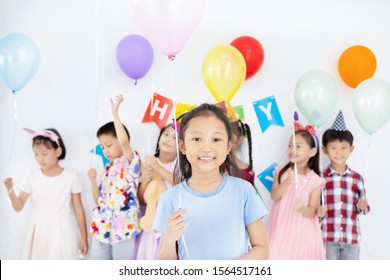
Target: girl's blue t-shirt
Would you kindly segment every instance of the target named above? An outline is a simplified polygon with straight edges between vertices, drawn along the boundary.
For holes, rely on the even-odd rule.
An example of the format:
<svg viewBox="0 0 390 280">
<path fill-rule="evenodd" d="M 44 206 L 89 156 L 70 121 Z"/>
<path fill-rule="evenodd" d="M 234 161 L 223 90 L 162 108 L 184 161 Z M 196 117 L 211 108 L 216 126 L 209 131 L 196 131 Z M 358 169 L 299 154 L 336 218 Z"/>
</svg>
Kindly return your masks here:
<svg viewBox="0 0 390 280">
<path fill-rule="evenodd" d="M 153 228 L 158 231 L 166 233 L 166 220 L 172 213 L 180 209 L 189 211 L 184 215 L 186 227 L 185 233 L 178 241 L 179 255 L 179 259 L 207 259 L 226 260 L 238 258 L 246 253 L 249 247 L 246 230 L 246 226 L 258 219 L 262 218 L 269 213 L 261 199 L 256 193 L 252 185 L 245 180 L 227 175 L 223 175 L 223 179 L 221 184 L 215 191 L 208 193 L 200 193 L 195 191 L 188 187 L 186 180 L 172 188 L 163 194 L 159 201 Z"/>
</svg>

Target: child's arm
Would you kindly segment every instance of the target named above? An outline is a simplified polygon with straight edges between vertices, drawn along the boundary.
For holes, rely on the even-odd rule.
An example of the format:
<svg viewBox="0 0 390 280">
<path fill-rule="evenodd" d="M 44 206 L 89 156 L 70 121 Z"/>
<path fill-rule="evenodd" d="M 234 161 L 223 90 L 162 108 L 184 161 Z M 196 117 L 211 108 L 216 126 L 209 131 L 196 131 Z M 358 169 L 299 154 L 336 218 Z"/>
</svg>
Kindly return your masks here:
<svg viewBox="0 0 390 280">
<path fill-rule="evenodd" d="M 326 216 L 327 212 L 327 207 L 323 205 L 319 205 L 317 211 L 317 216 L 320 218 L 324 218 Z"/>
<path fill-rule="evenodd" d="M 263 223 L 261 219 L 258 219 L 253 222 L 247 226 L 247 230 L 252 249 L 238 259 L 243 260 L 256 260 L 254 259 L 263 260 L 268 259 L 269 255 L 269 251 L 268 240 L 265 229 Z"/>
<path fill-rule="evenodd" d="M 181 216 L 187 212 L 184 210 L 178 210 L 168 217 L 167 222 L 167 229 L 166 233 L 162 233 L 160 246 L 159 251 L 157 257 L 158 260 L 177 260 L 178 256 L 176 252 L 176 242 L 185 231 L 185 223 L 184 218 L 185 217 Z"/>
<path fill-rule="evenodd" d="M 92 168 L 90 168 L 87 175 L 90 180 L 92 189 L 93 198 L 97 206 L 98 204 L 98 199 L 100 191 L 98 187 L 96 179 L 97 179 L 97 174 L 96 169 Z"/>
<path fill-rule="evenodd" d="M 116 101 L 114 102 L 111 98 L 111 106 L 113 117 L 115 129 L 117 136 L 118 141 L 123 153 L 127 159 L 130 164 L 132 160 L 132 149 L 130 145 L 130 140 L 127 135 L 124 127 L 121 121 L 120 120 L 118 110 L 120 105 L 124 99 L 122 95 L 120 95 L 116 97 Z"/>
<path fill-rule="evenodd" d="M 81 253 L 85 256 L 88 252 L 88 241 L 86 225 L 86 221 L 84 208 L 82 204 L 81 197 L 80 193 L 72 193 L 72 202 L 76 217 L 79 227 L 81 235 L 80 248 Z"/>
<path fill-rule="evenodd" d="M 358 201 L 356 205 L 358 212 L 361 213 L 365 214 L 369 212 L 370 211 L 370 207 L 367 201 L 366 196 L 366 192 L 364 186 L 364 181 L 362 176 L 358 182 L 358 193 L 359 197 Z"/>
<path fill-rule="evenodd" d="M 144 198 L 144 194 L 148 184 L 149 184 L 152 179 L 153 170 L 152 169 L 150 166 L 146 166 L 143 162 L 141 166 L 141 171 L 139 181 L 140 182 L 138 190 L 138 198 L 141 203 L 145 203 Z"/>
<path fill-rule="evenodd" d="M 169 171 L 162 166 L 157 162 L 157 158 L 151 155 L 149 155 L 145 157 L 145 162 L 152 167 L 152 168 L 155 172 L 159 173 L 162 178 L 163 179 L 167 181 L 172 185 L 173 185 L 173 173 Z"/>
<path fill-rule="evenodd" d="M 271 198 L 273 201 L 277 201 L 280 200 L 286 190 L 286 189 L 291 182 L 294 182 L 295 178 L 294 172 L 290 172 L 289 176 L 287 179 L 280 183 L 278 182 L 279 172 L 276 172 L 274 179 L 273 185 L 271 191 Z"/>
<path fill-rule="evenodd" d="M 12 178 L 7 178 L 4 180 L 4 184 L 7 189 L 9 198 L 11 202 L 12 206 L 15 211 L 20 212 L 23 208 L 27 199 L 29 196 L 29 194 L 23 191 L 20 191 L 19 196 L 16 195 L 13 188 L 13 182 Z"/>
<path fill-rule="evenodd" d="M 312 218 L 317 216 L 317 210 L 320 200 L 322 185 L 319 185 L 313 189 L 310 195 L 309 202 L 308 206 L 305 206 L 302 200 L 298 198 L 294 203 L 294 209 L 298 212 L 302 214 L 302 216 L 309 218 Z"/>
</svg>

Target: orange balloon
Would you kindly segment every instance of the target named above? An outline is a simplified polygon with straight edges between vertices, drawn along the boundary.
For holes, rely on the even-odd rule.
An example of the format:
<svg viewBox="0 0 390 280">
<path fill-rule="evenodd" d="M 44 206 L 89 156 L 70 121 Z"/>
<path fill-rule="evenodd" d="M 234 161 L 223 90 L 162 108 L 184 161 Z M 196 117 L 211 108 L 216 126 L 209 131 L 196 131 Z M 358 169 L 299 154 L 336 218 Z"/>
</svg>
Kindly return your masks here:
<svg viewBox="0 0 390 280">
<path fill-rule="evenodd" d="M 344 82 L 350 87 L 355 88 L 363 81 L 369 78 L 373 77 L 376 70 L 376 58 L 373 52 L 369 48 L 362 46 L 352 46 L 344 51 L 340 57 L 338 63 L 338 70 L 341 77 Z"/>
</svg>

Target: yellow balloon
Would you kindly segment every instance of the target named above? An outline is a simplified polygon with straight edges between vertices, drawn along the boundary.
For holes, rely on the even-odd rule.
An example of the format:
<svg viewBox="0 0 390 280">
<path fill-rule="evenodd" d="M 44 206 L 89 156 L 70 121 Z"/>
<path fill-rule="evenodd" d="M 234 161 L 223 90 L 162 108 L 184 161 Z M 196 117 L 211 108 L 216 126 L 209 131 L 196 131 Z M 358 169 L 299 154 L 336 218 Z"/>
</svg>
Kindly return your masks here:
<svg viewBox="0 0 390 280">
<path fill-rule="evenodd" d="M 202 69 L 203 79 L 207 87 L 211 93 L 218 102 L 224 101 L 228 104 L 238 90 L 245 79 L 246 73 L 246 63 L 241 53 L 234 47 L 230 45 L 222 45 L 214 48 L 209 51 L 204 59 Z"/>
</svg>

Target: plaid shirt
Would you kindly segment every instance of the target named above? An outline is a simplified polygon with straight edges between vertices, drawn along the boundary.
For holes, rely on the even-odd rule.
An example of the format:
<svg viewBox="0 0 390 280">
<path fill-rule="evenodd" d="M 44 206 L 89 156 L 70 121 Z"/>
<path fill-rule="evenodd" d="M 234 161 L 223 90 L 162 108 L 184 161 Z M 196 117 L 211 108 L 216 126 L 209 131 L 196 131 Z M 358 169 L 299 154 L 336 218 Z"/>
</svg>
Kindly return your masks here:
<svg viewBox="0 0 390 280">
<path fill-rule="evenodd" d="M 359 212 L 364 212 L 364 214 L 370 210 L 369 206 L 366 211 L 360 211 L 357 207 L 357 203 L 360 198 L 366 198 L 363 178 L 361 175 L 347 167 L 346 171 L 342 174 L 338 174 L 330 166 L 323 171 L 323 176 L 326 181 L 324 192 L 325 204 L 327 207 L 327 214 L 323 219 L 321 223 L 322 230 L 324 241 L 331 242 L 340 242 L 350 244 L 357 244 L 360 240 L 360 228 L 358 216 Z"/>
</svg>

